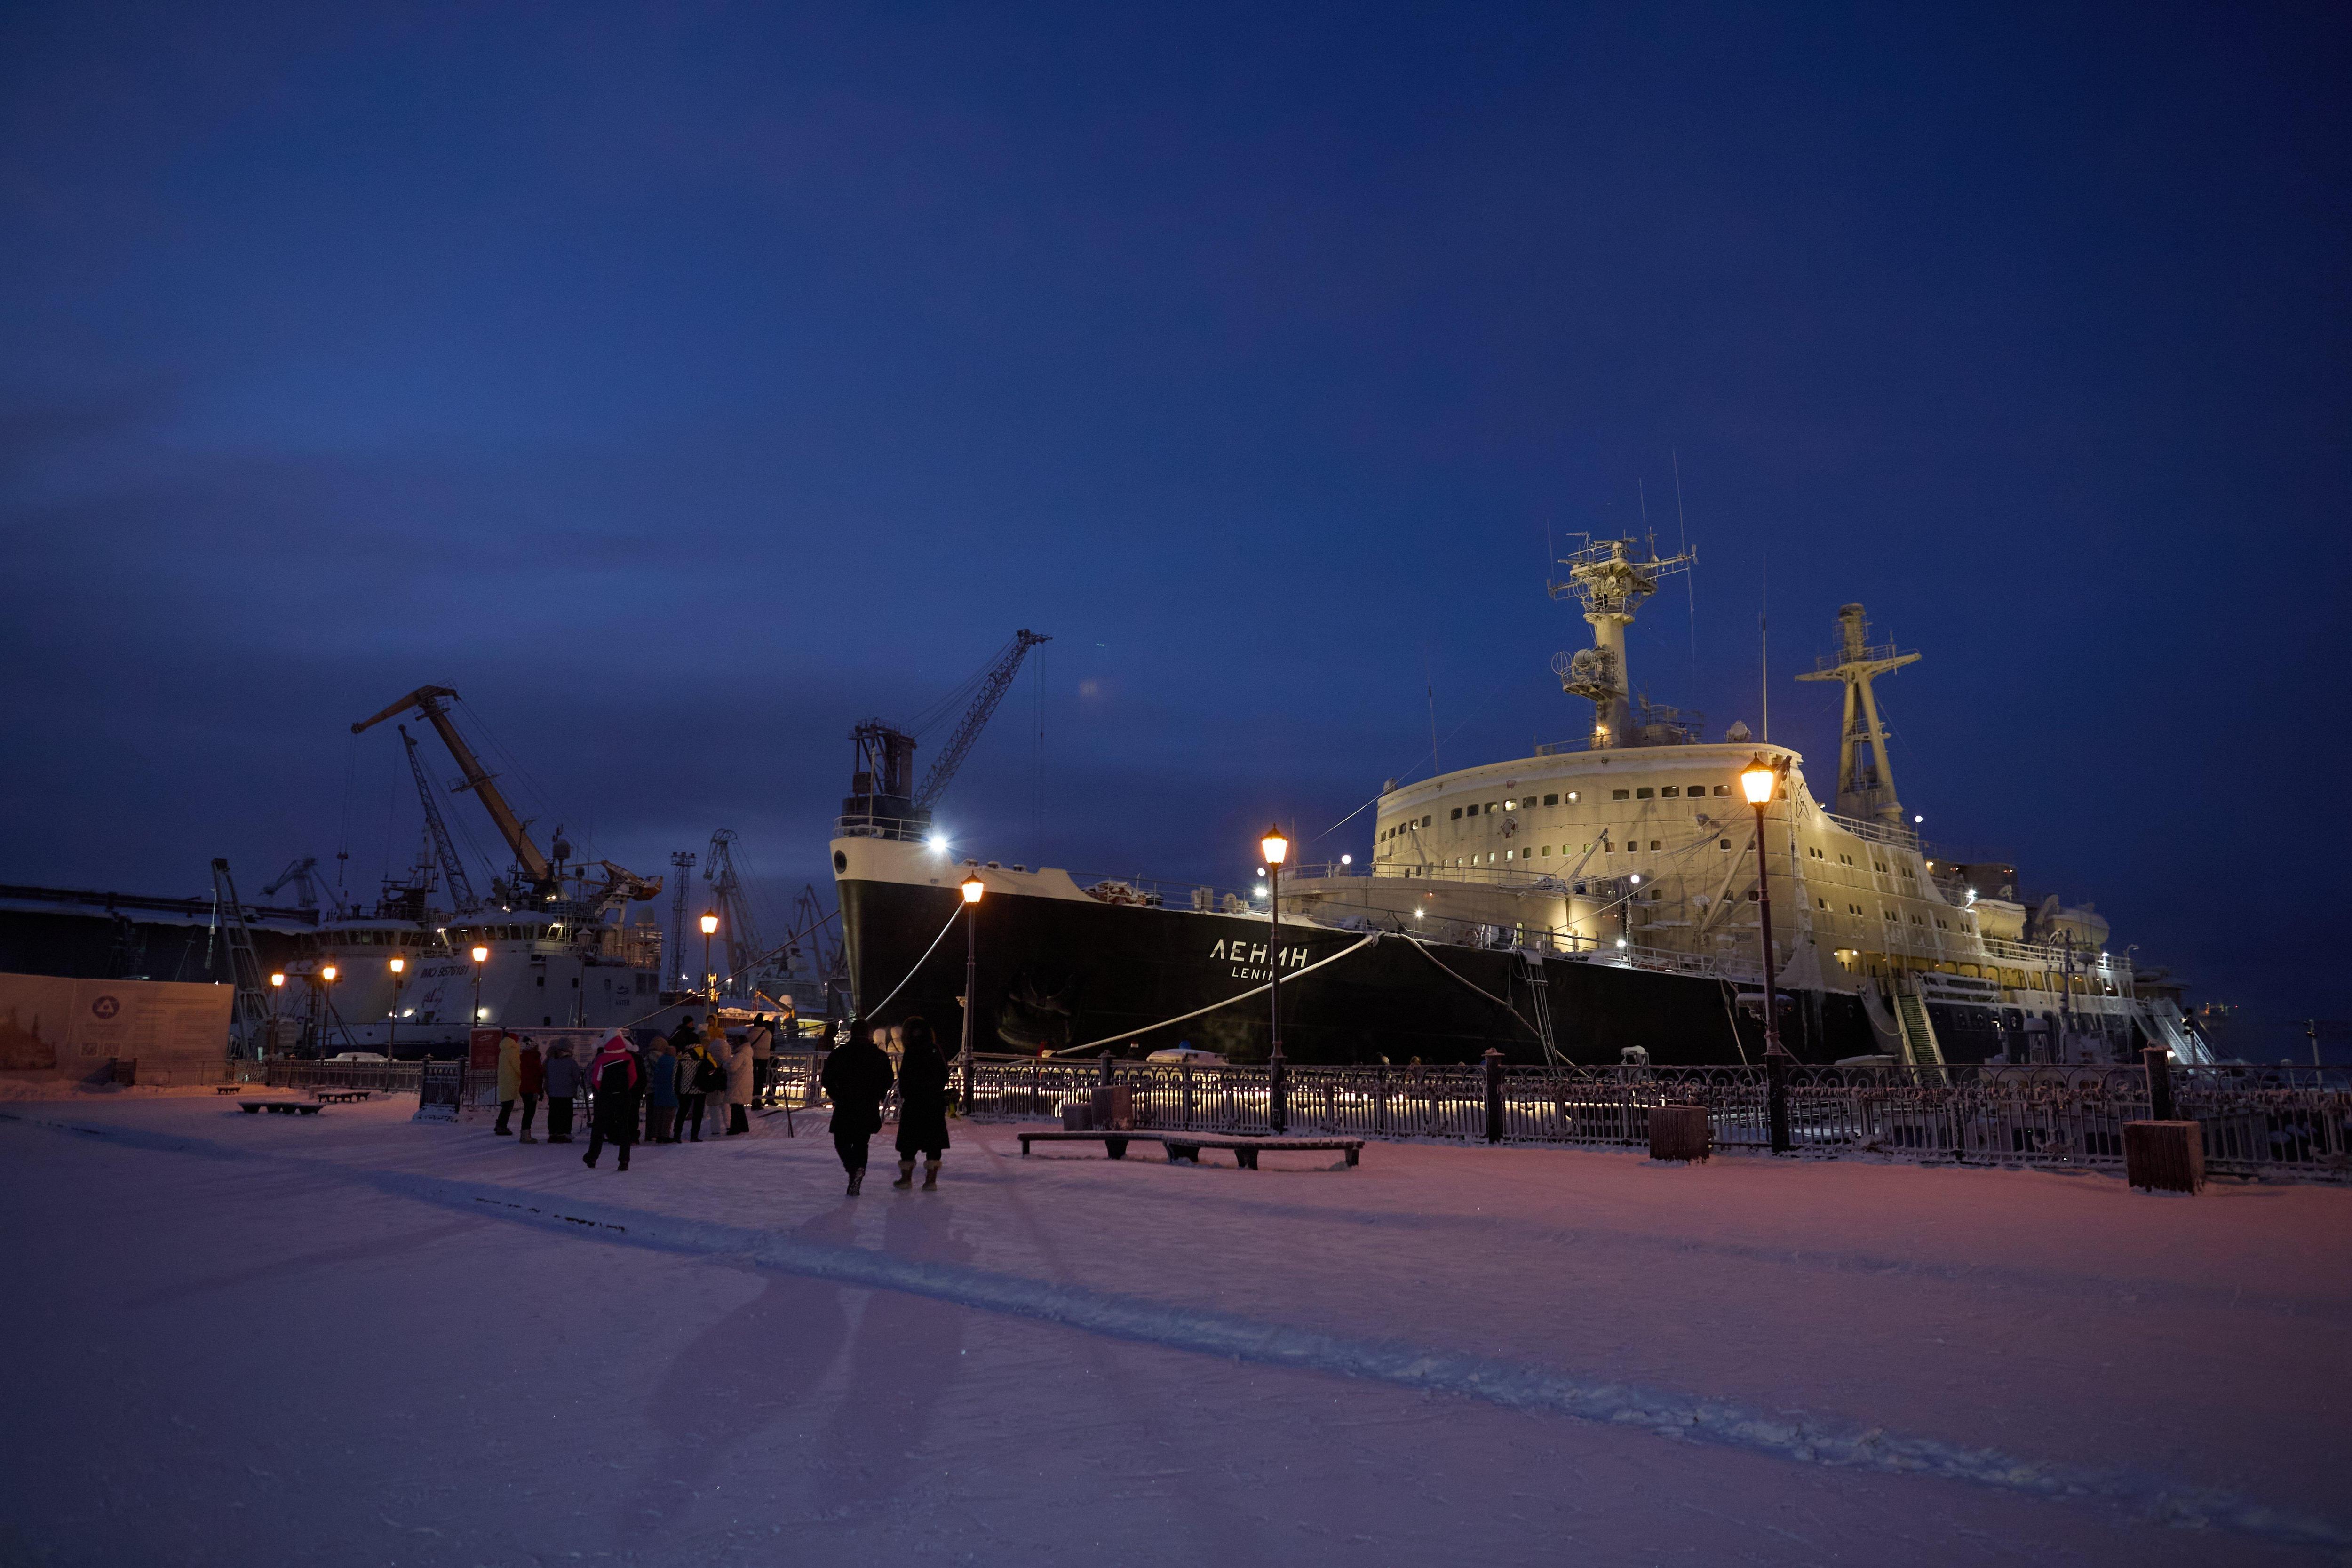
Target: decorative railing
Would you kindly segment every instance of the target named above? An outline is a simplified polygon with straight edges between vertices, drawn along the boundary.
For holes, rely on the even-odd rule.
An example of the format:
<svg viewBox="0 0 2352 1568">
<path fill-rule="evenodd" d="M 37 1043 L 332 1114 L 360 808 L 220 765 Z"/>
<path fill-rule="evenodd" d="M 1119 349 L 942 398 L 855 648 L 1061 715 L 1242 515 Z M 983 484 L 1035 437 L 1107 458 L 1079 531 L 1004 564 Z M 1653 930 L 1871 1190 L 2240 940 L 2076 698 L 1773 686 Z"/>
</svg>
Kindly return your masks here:
<svg viewBox="0 0 2352 1568">
<path fill-rule="evenodd" d="M 1771 1147 L 1768 1073 L 1761 1068 L 1499 1067 L 1491 1081 L 1484 1066 L 1285 1067 L 1281 1088 L 1284 1129 L 1292 1133 L 1644 1148 L 1650 1110 L 1664 1104 L 1704 1106 L 1718 1149 L 1759 1152 Z M 2151 1116 L 2150 1082 L 2142 1068 L 1953 1067 L 1940 1068 L 1797 1067 L 1787 1073 L 1790 1142 L 1796 1152 L 1938 1163 L 2121 1168 L 2123 1123 Z M 2174 1113 L 2204 1126 L 2208 1170 L 2221 1174 L 2352 1180 L 2352 1070 L 2173 1066 Z M 1015 1060 L 975 1063 L 971 1115 L 985 1121 L 1057 1118 L 1107 1084 L 1124 1085 L 1137 1130 L 1265 1133 L 1275 1127 L 1275 1077 L 1266 1066 Z"/>
</svg>

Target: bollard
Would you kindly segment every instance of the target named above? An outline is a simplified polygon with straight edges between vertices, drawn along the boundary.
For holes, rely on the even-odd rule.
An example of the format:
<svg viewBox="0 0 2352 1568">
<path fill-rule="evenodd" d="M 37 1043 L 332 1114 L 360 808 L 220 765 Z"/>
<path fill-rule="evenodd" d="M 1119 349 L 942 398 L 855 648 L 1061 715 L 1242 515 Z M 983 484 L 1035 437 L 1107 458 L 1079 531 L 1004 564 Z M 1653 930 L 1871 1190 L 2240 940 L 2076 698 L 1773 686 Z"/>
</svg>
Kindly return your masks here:
<svg viewBox="0 0 2352 1568">
<path fill-rule="evenodd" d="M 1486 1138 L 1490 1144 L 1504 1142 L 1505 1121 L 1501 1052 L 1490 1047 L 1483 1056 L 1486 1088 Z"/>
<path fill-rule="evenodd" d="M 1099 1080 L 1100 1084 L 1108 1086 L 1113 1082 L 1114 1071 L 1113 1057 L 1110 1051 L 1105 1050 L 1098 1058 Z"/>
<path fill-rule="evenodd" d="M 1269 1066 L 1269 1128 L 1275 1134 L 1282 1134 L 1287 1132 L 1286 1075 L 1286 1061 L 1279 1057 L 1271 1059 Z"/>
<path fill-rule="evenodd" d="M 2169 1051 L 2161 1047 L 2147 1047 L 2142 1052 L 2150 1101 L 2150 1121 L 2169 1122 L 2176 1120 Z"/>
<path fill-rule="evenodd" d="M 1765 1062 L 1769 1127 L 1770 1147 L 1774 1153 L 1788 1153 L 1792 1147 L 1788 1102 L 1788 1068 L 1791 1058 L 1784 1052 L 1769 1052 Z"/>
<path fill-rule="evenodd" d="M 1192 1066 L 1189 1059 L 1179 1064 L 1181 1088 L 1181 1126 L 1187 1130 L 1192 1129 L 1195 1122 L 1195 1094 Z"/>
</svg>

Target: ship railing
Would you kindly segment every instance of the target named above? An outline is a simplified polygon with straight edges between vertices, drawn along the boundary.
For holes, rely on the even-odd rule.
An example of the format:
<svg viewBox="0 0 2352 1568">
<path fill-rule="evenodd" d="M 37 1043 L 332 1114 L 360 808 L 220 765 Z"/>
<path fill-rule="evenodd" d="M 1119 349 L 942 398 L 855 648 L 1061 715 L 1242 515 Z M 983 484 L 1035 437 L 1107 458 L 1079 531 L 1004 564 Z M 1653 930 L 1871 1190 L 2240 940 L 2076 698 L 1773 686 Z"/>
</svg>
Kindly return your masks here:
<svg viewBox="0 0 2352 1568">
<path fill-rule="evenodd" d="M 935 829 L 929 819 L 907 818 L 860 813 L 835 817 L 835 837 L 876 837 L 898 840 L 923 840 Z"/>
<path fill-rule="evenodd" d="M 1290 1133 L 1633 1148 L 1647 1145 L 1649 1112 L 1665 1104 L 1704 1108 L 1718 1151 L 1763 1152 L 1770 1148 L 1768 1078 L 1762 1067 L 1499 1067 L 1491 1084 L 1484 1065 L 1284 1066 L 1285 1127 Z M 2014 1167 L 2121 1168 L 2124 1123 L 2151 1115 L 2148 1079 L 2139 1067 L 1795 1067 L 1787 1079 L 1791 1141 L 1799 1153 Z M 2174 1112 L 2202 1126 L 2208 1172 L 2224 1175 L 2352 1183 L 2352 1069 L 2174 1066 Z M 1272 1131 L 1274 1077 L 1267 1065 L 1027 1060 L 976 1062 L 971 1114 L 978 1120 L 1034 1120 L 1101 1106 L 1100 1089 L 1120 1085 L 1134 1130 L 1253 1134 Z"/>
<path fill-rule="evenodd" d="M 2065 950 L 2059 944 L 1983 937 L 1979 938 L 1985 953 L 1992 959 L 2063 971 L 2068 963 Z M 2131 977 L 2136 971 L 2127 956 L 2079 948 L 2073 952 L 2072 966 L 2076 975 Z"/>
<path fill-rule="evenodd" d="M 1920 848 L 1920 836 L 1910 826 L 1855 818 L 1824 811 L 1821 815 L 1832 825 L 1855 837 L 1896 847 L 1915 851 Z"/>
</svg>

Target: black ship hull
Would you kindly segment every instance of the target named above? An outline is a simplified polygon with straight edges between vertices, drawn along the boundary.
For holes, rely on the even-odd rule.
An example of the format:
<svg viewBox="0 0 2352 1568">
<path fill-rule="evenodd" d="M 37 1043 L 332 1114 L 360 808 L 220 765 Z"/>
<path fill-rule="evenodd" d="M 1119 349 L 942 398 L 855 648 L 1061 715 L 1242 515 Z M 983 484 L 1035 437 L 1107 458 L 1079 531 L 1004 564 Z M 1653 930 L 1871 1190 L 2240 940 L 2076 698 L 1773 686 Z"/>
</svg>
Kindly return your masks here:
<svg viewBox="0 0 2352 1568">
<path fill-rule="evenodd" d="M 1654 1066 L 1737 1065 L 1763 1059 L 1761 1016 L 1724 980 L 1557 955 L 1532 962 L 1517 950 L 1469 948 L 1286 921 L 1279 933 L 1284 1055 L 1302 1064 L 1474 1062 L 1491 1047 L 1516 1064 L 1546 1060 L 1538 1023 L 1548 1013 L 1554 1050 L 1570 1063 L 1616 1065 L 1628 1047 L 1642 1047 Z M 1186 1043 L 1242 1062 L 1265 1059 L 1271 1018 L 1265 994 L 1218 1006 L 1268 982 L 1270 922 L 1261 918 L 991 890 L 977 910 L 974 1049 L 988 1052 L 1159 1050 Z M 960 905 L 956 888 L 845 877 L 838 883 L 854 1009 L 870 1023 L 887 1025 L 922 1016 L 951 1047 L 960 1037 L 967 932 L 944 928 Z M 1783 988 L 1782 1041 L 1800 1060 L 1822 1063 L 1883 1050 L 1858 1000 L 1849 994 Z M 1546 995 L 1539 1012 L 1532 982 L 1538 966 Z"/>
</svg>

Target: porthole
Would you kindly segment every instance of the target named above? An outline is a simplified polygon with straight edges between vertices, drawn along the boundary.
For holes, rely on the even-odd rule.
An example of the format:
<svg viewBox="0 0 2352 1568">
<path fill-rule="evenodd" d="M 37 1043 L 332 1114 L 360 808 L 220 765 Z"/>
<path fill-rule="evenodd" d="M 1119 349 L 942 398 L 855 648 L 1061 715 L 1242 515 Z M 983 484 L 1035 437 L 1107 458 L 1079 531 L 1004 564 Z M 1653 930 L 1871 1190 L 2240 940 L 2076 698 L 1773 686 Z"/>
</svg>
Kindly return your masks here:
<svg viewBox="0 0 2352 1568">
<path fill-rule="evenodd" d="M 847 859 L 845 852 L 836 850 L 833 857 L 834 867 L 837 875 L 845 872 L 847 866 Z"/>
</svg>

